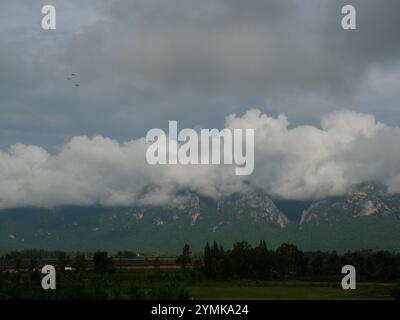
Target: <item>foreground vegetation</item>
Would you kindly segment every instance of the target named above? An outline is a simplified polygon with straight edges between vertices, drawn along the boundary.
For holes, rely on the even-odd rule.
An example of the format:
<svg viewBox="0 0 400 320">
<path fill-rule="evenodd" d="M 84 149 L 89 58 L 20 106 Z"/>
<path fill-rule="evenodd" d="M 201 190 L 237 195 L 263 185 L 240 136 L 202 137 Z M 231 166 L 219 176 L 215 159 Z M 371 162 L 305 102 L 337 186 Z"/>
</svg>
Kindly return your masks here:
<svg viewBox="0 0 400 320">
<path fill-rule="evenodd" d="M 376 300 L 393 298 L 392 293 L 396 285 L 390 284 L 368 283 L 358 284 L 357 290 L 350 290 L 346 291 L 341 288 L 340 283 L 336 282 L 280 281 L 275 282 L 245 281 L 236 281 L 238 282 L 214 281 L 201 282 L 189 287 L 190 291 L 195 299 L 282 299 L 305 300 L 309 299 L 316 300 L 357 299 L 372 299 Z"/>
<path fill-rule="evenodd" d="M 182 300 L 189 299 L 392 299 L 396 285 L 392 283 L 359 283 L 356 290 L 343 290 L 338 282 L 280 281 L 263 281 L 241 280 L 230 281 L 212 280 L 193 280 L 175 270 L 145 270 L 123 271 L 102 275 L 89 272 L 80 275 L 72 274 L 57 275 L 57 290 L 43 291 L 40 286 L 42 275 L 38 273 L 2 274 L 0 278 L 0 299 L 71 299 L 84 300 L 89 299 L 93 300 L 118 299 L 178 299 Z"/>
<path fill-rule="evenodd" d="M 188 244 L 183 247 L 182 254 L 176 257 L 176 263 L 180 268 L 165 269 L 161 258 L 152 257 L 152 267 L 144 269 L 116 268 L 116 257 L 134 257 L 134 253 L 124 252 L 110 257 L 107 252 L 97 252 L 93 254 L 56 252 L 50 253 L 40 252 L 40 256 L 56 257 L 57 277 L 57 289 L 45 291 L 41 287 L 42 275 L 40 271 L 38 252 L 15 252 L 4 255 L 2 258 L 14 261 L 13 268 L 4 269 L 0 274 L 0 299 L 182 299 L 348 299 L 400 299 L 400 286 L 395 284 L 400 281 L 400 254 L 385 252 L 359 251 L 339 255 L 335 252 L 302 252 L 295 246 L 284 244 L 275 250 L 268 250 L 264 241 L 254 248 L 244 241 L 234 244 L 232 249 L 225 251 L 218 243 L 206 244 L 203 254 L 193 255 Z M 355 265 L 357 272 L 357 290 L 346 290 L 341 289 L 341 267 L 346 264 Z M 21 268 L 21 260 L 31 257 L 28 268 Z"/>
</svg>

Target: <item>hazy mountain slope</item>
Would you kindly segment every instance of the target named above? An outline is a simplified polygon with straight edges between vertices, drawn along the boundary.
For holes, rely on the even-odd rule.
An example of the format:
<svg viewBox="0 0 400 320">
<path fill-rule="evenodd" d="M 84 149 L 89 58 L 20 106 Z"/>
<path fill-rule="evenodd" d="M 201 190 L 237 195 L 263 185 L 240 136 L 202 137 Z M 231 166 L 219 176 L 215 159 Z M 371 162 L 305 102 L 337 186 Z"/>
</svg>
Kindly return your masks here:
<svg viewBox="0 0 400 320">
<path fill-rule="evenodd" d="M 178 250 L 186 242 L 199 247 L 209 240 L 217 240 L 231 243 L 240 239 L 257 240 L 266 237 L 273 239 L 280 239 L 283 234 L 282 230 L 288 227 L 290 223 L 287 217 L 276 207 L 268 196 L 259 192 L 238 195 L 216 200 L 200 196 L 186 191 L 183 202 L 163 207 L 155 206 L 141 206 L 128 208 L 84 207 L 74 207 L 70 206 L 54 209 L 27 208 L 3 210 L 0 214 L 0 250 L 31 248 L 42 248 L 71 250 L 82 249 L 121 249 L 126 248 L 138 250 Z"/>
<path fill-rule="evenodd" d="M 303 212 L 301 224 L 290 220 L 274 203 L 269 196 L 259 190 L 218 199 L 203 197 L 185 190 L 179 194 L 181 201 L 165 206 L 107 207 L 84 207 L 68 206 L 50 209 L 30 208 L 9 209 L 0 211 L 0 250 L 4 251 L 9 250 L 35 248 L 69 250 L 119 250 L 126 249 L 144 251 L 179 251 L 184 243 L 190 243 L 196 249 L 201 249 L 206 241 L 218 241 L 228 246 L 237 241 L 245 240 L 255 243 L 264 238 L 270 247 L 278 246 L 283 242 L 294 243 L 304 249 L 315 250 L 319 249 L 343 251 L 362 248 L 395 250 L 400 251 L 400 196 L 388 194 L 386 188 L 378 184 L 366 183 L 354 187 L 346 196 L 324 199 L 313 203 Z M 290 215 L 298 215 L 304 204 L 295 205 L 291 202 L 287 204 L 281 199 L 280 208 L 290 208 Z"/>
</svg>

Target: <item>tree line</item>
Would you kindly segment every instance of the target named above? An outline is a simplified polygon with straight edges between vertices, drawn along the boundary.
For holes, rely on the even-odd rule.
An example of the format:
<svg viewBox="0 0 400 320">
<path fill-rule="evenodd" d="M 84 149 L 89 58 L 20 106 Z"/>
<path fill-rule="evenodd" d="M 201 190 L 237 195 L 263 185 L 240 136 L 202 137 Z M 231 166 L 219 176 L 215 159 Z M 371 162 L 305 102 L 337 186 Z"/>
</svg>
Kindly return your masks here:
<svg viewBox="0 0 400 320">
<path fill-rule="evenodd" d="M 189 245 L 186 244 L 176 262 L 184 269 L 190 268 L 194 276 L 215 280 L 244 279 L 269 280 L 336 280 L 342 277 L 341 270 L 344 265 L 353 265 L 356 269 L 358 281 L 385 282 L 391 282 L 400 281 L 400 254 L 395 252 L 383 251 L 361 250 L 339 254 L 335 251 L 327 251 L 304 252 L 294 245 L 284 243 L 275 250 L 268 249 L 265 241 L 261 241 L 256 247 L 245 241 L 234 243 L 231 249 L 225 251 L 222 245 L 215 242 L 210 245 L 207 241 L 203 253 L 200 257 L 193 257 Z"/>
</svg>

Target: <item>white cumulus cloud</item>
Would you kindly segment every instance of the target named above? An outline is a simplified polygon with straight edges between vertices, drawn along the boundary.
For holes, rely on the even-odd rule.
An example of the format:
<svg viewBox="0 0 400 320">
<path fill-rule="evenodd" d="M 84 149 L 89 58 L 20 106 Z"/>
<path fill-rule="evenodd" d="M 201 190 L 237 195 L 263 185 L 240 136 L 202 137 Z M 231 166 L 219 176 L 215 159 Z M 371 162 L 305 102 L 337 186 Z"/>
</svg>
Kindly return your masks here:
<svg viewBox="0 0 400 320">
<path fill-rule="evenodd" d="M 229 115 L 226 119 L 226 128 L 255 128 L 255 169 L 252 175 L 243 177 L 234 175 L 234 166 L 206 165 L 160 165 L 152 166 L 146 163 L 146 150 L 149 144 L 143 138 L 122 143 L 102 136 L 77 136 L 61 147 L 55 155 L 38 146 L 15 144 L 4 150 L 0 150 L 0 208 L 27 206 L 53 206 L 69 204 L 82 205 L 132 205 L 136 203 L 167 204 L 171 202 L 177 190 L 189 188 L 200 193 L 212 196 L 242 191 L 249 187 L 261 188 L 271 195 L 291 199 L 319 198 L 325 196 L 343 194 L 351 184 L 375 179 L 387 184 L 392 192 L 400 192 L 400 128 L 392 127 L 376 121 L 372 115 L 345 110 L 332 113 L 322 117 L 319 127 L 306 125 L 291 127 L 286 116 L 270 117 L 255 108 L 246 112 L 243 116 Z"/>
</svg>

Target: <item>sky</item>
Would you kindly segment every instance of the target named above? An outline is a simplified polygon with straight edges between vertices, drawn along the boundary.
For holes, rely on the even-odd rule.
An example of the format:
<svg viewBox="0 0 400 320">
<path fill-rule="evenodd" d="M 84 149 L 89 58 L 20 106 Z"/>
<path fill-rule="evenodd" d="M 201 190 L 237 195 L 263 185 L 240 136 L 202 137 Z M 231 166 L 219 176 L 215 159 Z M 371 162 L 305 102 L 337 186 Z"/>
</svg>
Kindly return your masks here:
<svg viewBox="0 0 400 320">
<path fill-rule="evenodd" d="M 143 187 L 152 185 L 156 191 L 146 201 L 167 201 L 176 188 L 187 187 L 209 194 L 223 190 L 230 192 L 241 190 L 250 183 L 276 196 L 288 198 L 315 198 L 343 193 L 350 184 L 372 179 L 382 180 L 394 191 L 400 191 L 400 168 L 398 164 L 400 145 L 400 43 L 398 34 L 400 5 L 398 0 L 361 0 L 341 1 L 319 0 L 151 0 L 147 1 L 125 0 L 68 0 L 3 0 L 0 6 L 0 206 L 79 204 L 130 204 L 137 201 Z M 149 168 L 143 163 L 145 151 L 142 139 L 151 128 L 168 128 L 168 120 L 177 120 L 180 128 L 219 128 L 240 126 L 257 127 L 255 173 L 245 181 L 224 168 Z M 41 29 L 41 7 L 49 3 L 57 9 L 57 30 L 47 31 Z M 342 30 L 341 7 L 351 3 L 357 10 L 357 30 Z M 76 79 L 66 80 L 72 73 L 77 73 Z"/>
</svg>

